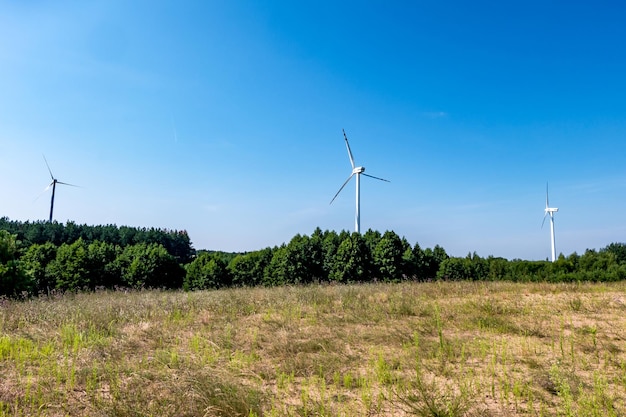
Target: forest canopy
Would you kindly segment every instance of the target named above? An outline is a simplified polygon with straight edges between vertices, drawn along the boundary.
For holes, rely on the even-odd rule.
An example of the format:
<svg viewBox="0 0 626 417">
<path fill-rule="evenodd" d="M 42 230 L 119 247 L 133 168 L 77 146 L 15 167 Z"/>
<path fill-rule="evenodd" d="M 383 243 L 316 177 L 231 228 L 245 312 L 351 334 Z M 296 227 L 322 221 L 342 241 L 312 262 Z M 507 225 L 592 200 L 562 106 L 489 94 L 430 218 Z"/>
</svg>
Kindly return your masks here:
<svg viewBox="0 0 626 417">
<path fill-rule="evenodd" d="M 311 236 L 297 234 L 288 243 L 245 253 L 195 250 L 186 231 L 109 225 L 101 226 L 80 225 L 73 223 L 13 221 L 0 217 L 0 296 L 25 297 L 59 291 L 74 291 L 125 288 L 160 288 L 193 290 L 214 289 L 233 286 L 269 286 L 320 283 L 395 282 L 406 280 L 489 280 L 566 282 L 583 281 L 613 281 L 626 279 L 626 243 L 612 243 L 600 250 L 588 249 L 582 254 L 560 255 L 555 262 L 542 261 L 510 260 L 490 256 L 483 258 L 472 252 L 465 257 L 450 257 L 440 245 L 422 249 L 418 243 L 412 244 L 392 231 L 381 232 L 369 230 L 363 234 L 315 229 Z"/>
</svg>

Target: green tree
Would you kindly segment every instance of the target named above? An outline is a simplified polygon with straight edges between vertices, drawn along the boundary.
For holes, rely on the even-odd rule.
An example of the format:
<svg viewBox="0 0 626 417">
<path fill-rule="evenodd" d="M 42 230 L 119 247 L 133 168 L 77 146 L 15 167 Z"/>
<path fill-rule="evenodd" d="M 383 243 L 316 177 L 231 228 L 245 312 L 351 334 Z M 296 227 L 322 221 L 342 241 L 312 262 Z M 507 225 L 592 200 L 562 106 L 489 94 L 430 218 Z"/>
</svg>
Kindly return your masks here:
<svg viewBox="0 0 626 417">
<path fill-rule="evenodd" d="M 416 242 L 414 246 L 411 249 L 411 254 L 406 253 L 404 258 L 408 260 L 408 275 L 422 281 L 432 277 L 427 276 L 427 268 L 425 255 L 424 250 L 421 249 L 420 245 Z"/>
<path fill-rule="evenodd" d="M 82 239 L 79 239 L 70 245 L 65 243 L 58 247 L 55 259 L 51 261 L 46 270 L 48 282 L 54 282 L 56 288 L 69 291 L 77 291 L 90 287 L 88 268 L 87 246 Z"/>
<path fill-rule="evenodd" d="M 401 280 L 405 270 L 404 265 L 404 253 L 406 248 L 398 235 L 392 231 L 386 231 L 382 237 L 378 241 L 373 252 L 373 261 L 375 277 L 383 281 L 390 282 L 394 281 L 396 282 Z"/>
<path fill-rule="evenodd" d="M 510 274 L 509 267 L 509 262 L 507 259 L 499 257 L 494 257 L 490 256 L 487 260 L 488 264 L 488 271 L 487 278 L 492 281 L 498 281 L 506 279 L 509 279 Z"/>
<path fill-rule="evenodd" d="M 127 246 L 115 261 L 121 273 L 122 283 L 127 286 L 135 288 L 181 288 L 184 276 L 184 269 L 180 266 L 176 260 L 162 245 L 154 243 L 142 243 L 130 246 Z"/>
<path fill-rule="evenodd" d="M 424 279 L 432 279 L 436 277 L 441 264 L 444 260 L 448 259 L 448 256 L 444 249 L 439 245 L 435 245 L 434 249 L 426 248 L 423 252 L 422 272 Z"/>
<path fill-rule="evenodd" d="M 572 275 L 576 270 L 576 266 L 573 260 L 567 258 L 561 253 L 554 262 L 550 263 L 550 275 L 551 281 L 558 282 L 568 281 L 572 281 L 573 276 Z"/>
<path fill-rule="evenodd" d="M 469 279 L 474 280 L 486 280 L 489 275 L 489 265 L 488 261 L 481 257 L 475 252 L 472 254 L 468 254 L 467 258 L 470 262 L 471 274 Z"/>
<path fill-rule="evenodd" d="M 88 275 L 89 286 L 93 289 L 97 287 L 113 288 L 116 286 L 122 285 L 121 272 L 115 261 L 121 252 L 121 248 L 110 243 L 98 241 L 93 241 L 87 247 L 87 263 L 86 267 Z"/>
<path fill-rule="evenodd" d="M 323 235 L 319 227 L 311 237 L 304 235 L 295 235 L 288 244 L 280 247 L 273 251 L 273 256 L 267 268 L 263 284 L 272 286 L 276 285 L 309 283 L 323 279 L 324 275 L 324 258 Z"/>
<path fill-rule="evenodd" d="M 33 282 L 24 271 L 18 258 L 18 244 L 17 237 L 4 230 L 0 230 L 0 295 L 13 296 L 21 295 L 22 292 L 32 292 Z"/>
<path fill-rule="evenodd" d="M 362 282 L 370 279 L 369 274 L 372 267 L 371 253 L 362 235 L 359 233 L 354 232 L 339 245 L 330 276 L 331 280 L 344 283 L 351 282 Z"/>
<path fill-rule="evenodd" d="M 196 257 L 193 261 L 186 266 L 186 274 L 183 286 L 184 290 L 191 290 L 214 289 L 230 285 L 230 278 L 226 263 L 218 253 L 214 253 L 203 252 Z"/>
<path fill-rule="evenodd" d="M 57 248 L 52 242 L 46 242 L 42 244 L 34 244 L 30 246 L 22 256 L 21 260 L 24 266 L 26 273 L 30 276 L 33 281 L 34 288 L 34 292 L 40 292 L 47 293 L 56 287 L 56 281 L 51 279 L 46 271 L 49 264 L 56 258 Z"/>
<path fill-rule="evenodd" d="M 458 258 L 454 257 L 443 260 L 440 265 L 436 275 L 437 279 L 451 281 L 455 281 L 466 280 L 470 278 L 472 272 L 471 269 L 471 261 L 466 258 Z"/>
<path fill-rule="evenodd" d="M 315 252 L 310 237 L 298 234 L 287 244 L 283 254 L 284 260 L 281 265 L 285 270 L 281 273 L 289 284 L 296 284 L 309 283 L 313 281 L 318 273 L 317 269 L 323 264 L 321 241 L 315 248 Z"/>
<path fill-rule="evenodd" d="M 273 250 L 271 259 L 265 270 L 263 281 L 263 285 L 268 286 L 275 286 L 286 285 L 289 281 L 288 269 L 287 265 L 288 257 L 288 253 L 287 246 L 283 244 L 279 247 Z"/>
<path fill-rule="evenodd" d="M 615 256 L 615 261 L 621 265 L 626 264 L 626 243 L 611 243 L 601 250 L 600 252 L 604 252 L 611 253 Z"/>
<path fill-rule="evenodd" d="M 78 225 L 72 221 L 67 221 L 62 230 L 62 241 L 66 243 L 72 243 L 79 239 L 78 238 L 82 237 L 81 235 L 83 232 L 83 227 Z"/>
<path fill-rule="evenodd" d="M 23 235 L 24 243 L 29 247 L 35 244 L 41 244 L 46 243 L 44 236 L 45 223 L 39 222 L 29 223 L 26 221 L 24 229 L 24 237 Z"/>
<path fill-rule="evenodd" d="M 363 238 L 371 254 L 372 253 L 373 254 L 379 242 L 382 238 L 381 232 L 373 230 L 370 228 L 363 234 Z"/>
<path fill-rule="evenodd" d="M 489 274 L 489 265 L 487 261 L 479 256 L 475 253 L 470 253 L 464 258 L 458 258 L 443 256 L 439 258 L 444 260 L 440 262 L 439 268 L 437 274 L 437 279 L 450 280 L 483 280 L 488 278 Z"/>
<path fill-rule="evenodd" d="M 346 232 L 345 237 L 340 236 L 334 231 L 327 231 L 323 234 L 322 239 L 323 265 L 322 264 L 323 274 L 322 279 L 329 279 L 332 272 L 335 266 L 335 259 L 338 247 L 349 235 Z"/>
<path fill-rule="evenodd" d="M 449 258 L 449 256 L 446 252 L 444 248 L 439 245 L 435 245 L 433 249 L 433 256 L 436 262 L 439 264 L 444 261 L 444 260 Z"/>
<path fill-rule="evenodd" d="M 239 254 L 234 257 L 227 266 L 232 278 L 232 285 L 239 286 L 255 286 L 265 282 L 266 269 L 272 258 L 272 248 L 266 248 L 262 250 L 250 252 L 245 254 Z"/>
<path fill-rule="evenodd" d="M 287 262 L 286 262 L 288 282 L 291 284 L 295 284 L 308 283 L 312 281 L 309 252 L 309 236 L 298 234 L 293 237 L 287 246 Z"/>
<path fill-rule="evenodd" d="M 626 263 L 626 243 L 612 243 L 603 248 L 601 252 L 605 252 L 612 253 L 615 257 L 616 262 L 621 265 Z"/>
<path fill-rule="evenodd" d="M 548 279 L 551 262 L 545 261 L 528 261 L 516 259 L 509 263 L 509 275 L 510 279 L 517 282 L 540 281 L 545 281 Z"/>
<path fill-rule="evenodd" d="M 309 271 L 310 281 L 317 282 L 325 280 L 329 277 L 325 272 L 324 265 L 325 253 L 323 244 L 324 240 L 324 233 L 319 227 L 315 229 L 308 242 L 307 255 L 309 259 Z"/>
</svg>

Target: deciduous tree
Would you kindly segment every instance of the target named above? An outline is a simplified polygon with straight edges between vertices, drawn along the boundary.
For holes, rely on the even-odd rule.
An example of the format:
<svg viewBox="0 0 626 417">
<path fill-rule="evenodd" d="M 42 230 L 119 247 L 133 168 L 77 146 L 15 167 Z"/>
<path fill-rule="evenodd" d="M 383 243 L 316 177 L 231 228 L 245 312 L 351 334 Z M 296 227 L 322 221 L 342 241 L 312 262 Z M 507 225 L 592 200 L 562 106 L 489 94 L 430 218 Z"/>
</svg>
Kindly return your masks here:
<svg viewBox="0 0 626 417">
<path fill-rule="evenodd" d="M 13 235 L 4 230 L 0 230 L 0 295 L 13 296 L 19 295 L 23 292 L 28 292 L 32 290 L 33 282 L 24 271 L 18 258 L 18 243 L 15 235 Z"/>
</svg>

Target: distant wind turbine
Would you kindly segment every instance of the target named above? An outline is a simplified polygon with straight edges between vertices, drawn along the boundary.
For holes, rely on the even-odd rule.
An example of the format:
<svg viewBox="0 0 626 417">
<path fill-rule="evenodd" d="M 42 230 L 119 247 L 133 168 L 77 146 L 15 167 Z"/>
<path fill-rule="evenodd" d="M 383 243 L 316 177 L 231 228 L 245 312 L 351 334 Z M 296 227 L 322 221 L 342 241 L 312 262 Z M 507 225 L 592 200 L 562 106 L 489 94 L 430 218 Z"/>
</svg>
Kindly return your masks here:
<svg viewBox="0 0 626 417">
<path fill-rule="evenodd" d="M 544 210 L 545 214 L 544 215 L 542 223 L 542 229 L 545 222 L 546 216 L 550 215 L 551 235 L 551 252 L 552 262 L 556 261 L 555 239 L 554 224 L 554 213 L 558 212 L 559 208 L 553 208 L 549 207 L 548 188 L 548 184 L 546 184 L 546 206 Z"/>
<path fill-rule="evenodd" d="M 355 166 L 354 160 L 349 144 L 345 131 L 343 129 L 343 133 L 349 157 L 352 168 L 352 172 L 351 174 L 338 191 L 333 198 L 330 203 L 331 204 L 347 184 L 350 180 L 356 173 L 356 204 L 355 227 L 355 231 L 360 234 L 360 175 L 367 176 L 382 181 L 389 182 L 391 181 L 381 178 L 377 177 L 364 173 L 366 167 L 360 166 Z"/>
<path fill-rule="evenodd" d="M 59 184 L 71 186 L 75 187 L 79 186 L 59 181 L 54 177 L 52 173 L 46 158 L 45 159 L 45 155 L 43 155 L 43 157 L 51 177 L 52 181 L 45 189 L 44 192 L 51 188 L 52 186 L 52 192 L 50 210 L 49 221 L 52 222 L 53 216 L 53 212 L 55 193 L 56 185 Z"/>
</svg>

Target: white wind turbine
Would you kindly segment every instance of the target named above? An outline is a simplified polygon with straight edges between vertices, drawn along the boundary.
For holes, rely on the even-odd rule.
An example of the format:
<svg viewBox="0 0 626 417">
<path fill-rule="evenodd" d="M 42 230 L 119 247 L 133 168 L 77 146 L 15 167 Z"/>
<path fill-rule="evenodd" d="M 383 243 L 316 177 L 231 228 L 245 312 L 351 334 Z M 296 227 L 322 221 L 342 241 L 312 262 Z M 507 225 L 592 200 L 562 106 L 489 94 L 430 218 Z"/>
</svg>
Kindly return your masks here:
<svg viewBox="0 0 626 417">
<path fill-rule="evenodd" d="M 338 191 L 333 198 L 330 203 L 331 204 L 347 184 L 350 180 L 356 173 L 356 204 L 355 227 L 355 232 L 360 233 L 360 174 L 382 181 L 389 182 L 391 181 L 381 178 L 377 177 L 364 173 L 366 167 L 360 166 L 355 166 L 354 160 L 345 131 L 343 129 L 344 140 L 345 138 L 346 145 L 352 168 L 352 172 L 351 174 Z"/>
<path fill-rule="evenodd" d="M 552 262 L 556 261 L 555 239 L 554 224 L 554 213 L 558 212 L 559 208 L 553 208 L 549 207 L 548 190 L 548 184 L 546 184 L 546 206 L 544 210 L 545 213 L 543 219 L 542 224 L 542 228 L 545 222 L 546 216 L 550 215 L 551 235 L 551 252 Z"/>
<path fill-rule="evenodd" d="M 44 192 L 52 187 L 51 203 L 50 207 L 49 222 L 52 222 L 53 216 L 54 201 L 55 195 L 56 185 L 59 184 L 77 187 L 79 186 L 63 182 L 57 180 L 52 173 L 46 158 L 44 154 L 43 157 L 51 177 L 52 181 L 45 189 Z"/>
</svg>

